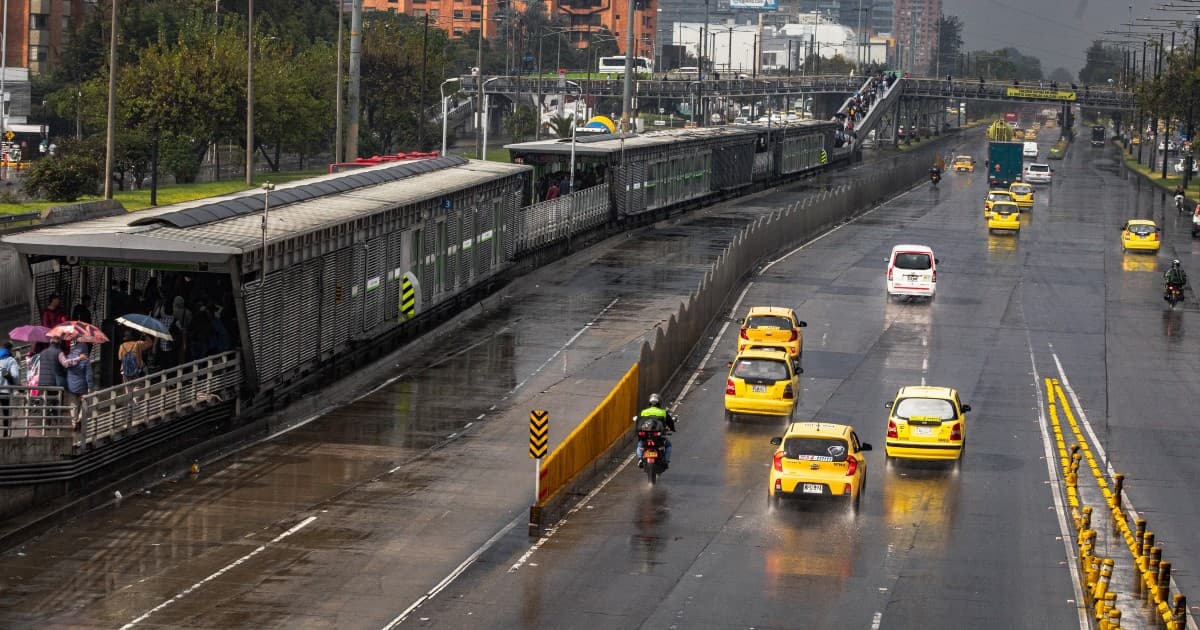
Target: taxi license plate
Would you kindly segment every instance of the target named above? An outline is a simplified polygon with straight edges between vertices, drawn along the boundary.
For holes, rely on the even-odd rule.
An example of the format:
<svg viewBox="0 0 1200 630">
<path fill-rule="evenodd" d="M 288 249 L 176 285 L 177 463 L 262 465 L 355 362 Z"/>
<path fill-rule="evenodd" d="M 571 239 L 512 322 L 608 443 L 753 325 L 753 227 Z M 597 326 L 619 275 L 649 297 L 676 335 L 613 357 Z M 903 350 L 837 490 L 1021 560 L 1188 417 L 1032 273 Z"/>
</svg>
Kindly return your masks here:
<svg viewBox="0 0 1200 630">
<path fill-rule="evenodd" d="M 767 393 L 767 385 L 759 385 L 752 385 L 751 391 L 755 393 Z"/>
<path fill-rule="evenodd" d="M 908 274 L 907 276 L 906 274 L 906 279 L 910 281 L 914 281 L 918 280 L 918 276 L 915 274 Z"/>
<path fill-rule="evenodd" d="M 805 483 L 802 488 L 802 492 L 806 494 L 823 494 L 824 488 L 821 484 L 817 484 Z"/>
<path fill-rule="evenodd" d="M 933 435 L 933 429 L 930 427 L 915 427 L 914 430 L 915 435 L 920 436 L 925 436 L 925 437 Z"/>
</svg>

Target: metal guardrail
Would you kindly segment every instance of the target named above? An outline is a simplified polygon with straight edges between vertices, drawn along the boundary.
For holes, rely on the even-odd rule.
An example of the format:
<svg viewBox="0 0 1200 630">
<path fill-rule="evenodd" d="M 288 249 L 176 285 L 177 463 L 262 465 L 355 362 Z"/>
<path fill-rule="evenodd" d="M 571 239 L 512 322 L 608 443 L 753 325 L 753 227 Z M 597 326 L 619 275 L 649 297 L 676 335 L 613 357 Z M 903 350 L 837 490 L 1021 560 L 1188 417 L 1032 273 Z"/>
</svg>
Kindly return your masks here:
<svg viewBox="0 0 1200 630">
<path fill-rule="evenodd" d="M 235 394 L 241 380 L 241 361 L 238 351 L 230 351 L 184 364 L 84 396 L 84 418 L 80 428 L 79 445 L 94 445 L 97 441 L 117 439 L 134 428 L 154 424 L 195 411 L 199 407 L 218 403 Z"/>
<path fill-rule="evenodd" d="M 7 403 L 0 408 L 0 439 L 50 438 L 69 437 L 74 433 L 72 408 L 66 403 L 63 388 L 55 387 L 5 386 L 4 390 L 10 394 L 0 394 L 0 398 L 7 398 Z"/>
<path fill-rule="evenodd" d="M 41 219 L 41 213 L 37 211 L 32 212 L 4 215 L 0 215 L 0 230 L 20 224 L 29 223 L 29 224 L 40 223 Z"/>
<path fill-rule="evenodd" d="M 520 228 L 514 245 L 516 253 L 523 253 L 553 243 L 602 224 L 609 218 L 608 185 L 600 184 L 554 199 L 541 202 L 521 209 L 516 223 Z"/>
</svg>

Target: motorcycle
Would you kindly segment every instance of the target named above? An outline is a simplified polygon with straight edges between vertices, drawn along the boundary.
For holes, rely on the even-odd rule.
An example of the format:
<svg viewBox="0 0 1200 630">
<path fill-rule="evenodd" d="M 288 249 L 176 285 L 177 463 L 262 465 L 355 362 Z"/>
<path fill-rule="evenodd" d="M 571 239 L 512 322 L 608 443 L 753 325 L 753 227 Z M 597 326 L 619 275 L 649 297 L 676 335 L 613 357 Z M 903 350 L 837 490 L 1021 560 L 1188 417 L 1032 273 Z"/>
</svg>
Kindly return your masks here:
<svg viewBox="0 0 1200 630">
<path fill-rule="evenodd" d="M 940 181 L 940 174 L 936 172 L 931 172 L 930 177 L 932 185 L 936 187 Z"/>
<path fill-rule="evenodd" d="M 1171 284 L 1167 284 L 1164 295 L 1164 299 L 1169 303 L 1171 309 L 1174 309 L 1176 305 L 1184 300 L 1183 291 L 1181 285 Z"/>
<path fill-rule="evenodd" d="M 665 438 L 666 432 L 660 431 L 638 431 L 638 439 L 643 445 L 643 452 L 642 457 L 643 467 L 649 481 L 652 485 L 656 483 L 659 476 L 666 470 L 665 455 Z"/>
<path fill-rule="evenodd" d="M 1176 205 L 1177 211 L 1181 213 L 1187 212 L 1187 205 L 1185 197 L 1180 194 L 1174 196 L 1175 201 Z"/>
</svg>

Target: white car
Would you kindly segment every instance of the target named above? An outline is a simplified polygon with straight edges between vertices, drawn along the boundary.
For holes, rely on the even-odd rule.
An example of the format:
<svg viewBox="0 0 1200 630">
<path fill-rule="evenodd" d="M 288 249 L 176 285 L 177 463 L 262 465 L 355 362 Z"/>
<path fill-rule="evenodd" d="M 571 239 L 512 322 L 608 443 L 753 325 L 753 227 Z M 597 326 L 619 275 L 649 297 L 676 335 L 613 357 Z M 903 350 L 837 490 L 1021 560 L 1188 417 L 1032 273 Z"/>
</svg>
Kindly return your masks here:
<svg viewBox="0 0 1200 630">
<path fill-rule="evenodd" d="M 933 298 L 936 291 L 937 269 L 938 260 L 934 256 L 932 249 L 926 246 L 906 244 L 894 246 L 887 261 L 886 280 L 886 290 L 889 297 L 904 296 Z"/>
<path fill-rule="evenodd" d="M 1052 177 L 1053 171 L 1048 164 L 1042 163 L 1030 163 L 1023 168 L 1022 181 L 1032 184 L 1048 184 L 1052 182 Z"/>
<path fill-rule="evenodd" d="M 1027 142 L 1029 141 L 1023 143 L 1023 156 L 1025 157 L 1038 158 L 1038 146 L 1037 142 Z"/>
<path fill-rule="evenodd" d="M 1186 157 L 1184 158 L 1178 158 L 1174 164 L 1173 169 L 1176 174 L 1183 174 L 1186 168 Z M 1193 175 L 1200 174 L 1200 160 L 1193 159 L 1192 170 Z"/>
</svg>

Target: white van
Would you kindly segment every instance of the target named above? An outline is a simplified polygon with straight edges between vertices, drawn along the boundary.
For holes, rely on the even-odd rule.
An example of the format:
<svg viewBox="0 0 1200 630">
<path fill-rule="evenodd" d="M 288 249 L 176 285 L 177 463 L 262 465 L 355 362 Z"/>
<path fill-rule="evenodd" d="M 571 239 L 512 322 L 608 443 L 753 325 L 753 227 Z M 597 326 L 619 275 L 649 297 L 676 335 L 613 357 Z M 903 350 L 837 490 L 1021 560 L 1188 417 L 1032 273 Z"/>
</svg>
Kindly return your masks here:
<svg viewBox="0 0 1200 630">
<path fill-rule="evenodd" d="M 894 246 L 887 261 L 886 280 L 886 288 L 888 297 L 903 296 L 920 296 L 932 299 L 936 291 L 936 268 L 938 261 L 935 257 L 931 248 L 921 245 L 904 244 Z"/>
<path fill-rule="evenodd" d="M 1038 158 L 1038 146 L 1037 142 L 1023 142 L 1023 156 L 1029 158 Z"/>
</svg>

